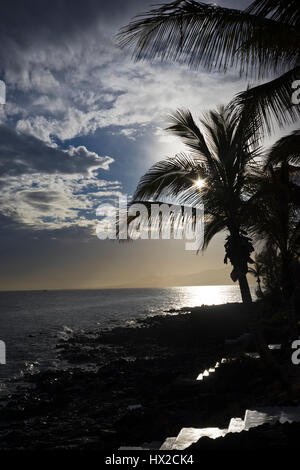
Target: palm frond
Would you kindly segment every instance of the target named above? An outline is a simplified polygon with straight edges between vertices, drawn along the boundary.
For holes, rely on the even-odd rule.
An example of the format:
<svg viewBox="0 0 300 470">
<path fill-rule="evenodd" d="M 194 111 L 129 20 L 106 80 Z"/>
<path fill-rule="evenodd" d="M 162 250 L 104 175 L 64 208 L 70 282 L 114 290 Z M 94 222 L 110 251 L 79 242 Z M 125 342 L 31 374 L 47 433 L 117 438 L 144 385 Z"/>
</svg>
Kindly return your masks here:
<svg viewBox="0 0 300 470">
<path fill-rule="evenodd" d="M 167 128 L 167 131 L 180 138 L 183 142 L 192 152 L 194 158 L 203 162 L 210 170 L 212 174 L 220 175 L 220 166 L 218 160 L 215 156 L 212 148 L 208 145 L 206 137 L 196 124 L 189 110 L 177 110 L 170 118 L 172 125 Z M 209 132 L 212 132 L 212 116 L 209 115 L 206 120 L 201 121 L 203 125 L 207 128 Z"/>
<path fill-rule="evenodd" d="M 271 168 L 256 177 L 256 184 L 254 179 L 253 195 L 248 200 L 246 204 L 248 220 L 247 221 L 249 232 L 258 240 L 268 241 L 269 245 L 279 249 L 282 254 L 288 250 L 292 253 L 295 251 L 299 233 L 299 211 L 293 199 L 293 186 L 290 181 L 289 172 L 289 166 L 285 163 L 275 170 Z"/>
<path fill-rule="evenodd" d="M 226 223 L 221 217 L 210 217 L 205 221 L 204 232 L 204 240 L 202 248 L 203 252 L 206 249 L 213 238 L 216 235 L 227 228 Z"/>
<path fill-rule="evenodd" d="M 280 22 L 296 27 L 300 24 L 300 15 L 299 0 L 256 0 L 245 10 L 249 13 L 266 17 L 267 16 L 276 21 Z"/>
<path fill-rule="evenodd" d="M 227 105 L 232 120 L 235 125 L 235 141 L 237 146 L 241 146 L 246 149 L 254 153 L 260 151 L 261 143 L 264 136 L 263 130 L 264 126 L 263 119 L 259 111 L 260 111 L 255 100 L 249 100 L 242 105 L 239 101 L 237 105 L 237 96 Z M 249 90 L 249 85 L 247 90 Z"/>
<path fill-rule="evenodd" d="M 230 67 L 238 67 L 241 74 L 264 77 L 271 72 L 282 73 L 291 67 L 295 66 L 299 57 L 299 35 L 297 29 L 290 26 L 259 15 L 253 15 L 247 12 L 189 0 L 182 0 L 166 4 L 159 8 L 138 16 L 127 26 L 123 27 L 117 36 L 117 41 L 121 47 L 130 47 L 133 51 L 133 57 L 137 60 L 159 58 L 163 61 L 170 60 L 187 64 L 193 68 L 206 67 L 209 71 L 214 69 L 226 71 Z"/>
<path fill-rule="evenodd" d="M 145 200 L 149 199 L 156 200 L 161 197 L 178 198 L 181 193 L 189 189 L 199 177 L 204 178 L 207 176 L 207 171 L 203 163 L 195 160 L 192 156 L 182 153 L 172 157 L 154 164 L 140 180 L 133 198 L 135 200 Z"/>
<path fill-rule="evenodd" d="M 296 130 L 290 134 L 283 137 L 274 144 L 267 156 L 267 161 L 266 166 L 274 165 L 278 164 L 282 162 L 286 162 L 292 164 L 300 165 L 300 130 Z"/>
<path fill-rule="evenodd" d="M 230 108 L 239 120 L 246 112 L 248 115 L 253 112 L 253 119 L 255 124 L 255 128 L 265 131 L 270 135 L 274 129 L 274 122 L 281 127 L 292 124 L 298 120 L 300 116 L 300 106 L 292 105 L 292 83 L 300 77 L 300 66 L 298 66 L 277 78 L 271 81 L 255 87 L 249 88 L 236 96 L 230 104 Z"/>
<path fill-rule="evenodd" d="M 191 150 L 195 157 L 209 159 L 211 155 L 204 136 L 195 122 L 190 111 L 178 109 L 174 114 L 170 116 L 170 126 L 166 128 L 167 131 L 180 138 L 185 145 Z"/>
</svg>

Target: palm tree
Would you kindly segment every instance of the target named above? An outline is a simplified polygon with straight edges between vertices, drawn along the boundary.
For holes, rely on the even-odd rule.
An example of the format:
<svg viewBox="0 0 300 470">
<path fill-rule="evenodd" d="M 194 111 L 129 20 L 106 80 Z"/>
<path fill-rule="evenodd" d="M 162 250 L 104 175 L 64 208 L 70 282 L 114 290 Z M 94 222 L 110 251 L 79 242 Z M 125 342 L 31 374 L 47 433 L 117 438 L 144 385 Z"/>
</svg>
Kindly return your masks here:
<svg viewBox="0 0 300 470">
<path fill-rule="evenodd" d="M 281 126 L 297 121 L 300 115 L 300 106 L 292 105 L 293 82 L 300 78 L 300 4 L 298 0 L 256 0 L 244 11 L 236 10 L 190 0 L 178 0 L 138 16 L 128 25 L 122 28 L 117 37 L 120 47 L 131 47 L 135 60 L 150 59 L 170 60 L 187 64 L 193 68 L 203 67 L 208 70 L 219 70 L 225 72 L 230 68 L 237 68 L 241 75 L 257 79 L 264 79 L 271 76 L 271 80 L 240 93 L 232 103 L 232 109 L 240 116 L 245 107 L 252 110 L 253 119 L 260 121 L 269 133 L 272 129 L 273 118 Z"/>
<path fill-rule="evenodd" d="M 267 157 L 266 162 L 266 167 L 274 166 L 285 162 L 289 164 L 289 171 L 299 171 L 300 163 L 300 130 L 296 130 L 290 134 L 283 137 L 276 142 L 272 147 Z M 295 168 L 292 167 L 295 166 Z"/>
<path fill-rule="evenodd" d="M 257 241 L 265 241 L 269 247 L 273 247 L 280 257 L 282 266 L 282 291 L 284 298 L 289 299 L 294 291 L 295 285 L 295 280 L 292 273 L 292 266 L 295 259 L 300 256 L 300 232 L 299 209 L 294 200 L 294 195 L 300 187 L 291 180 L 290 165 L 284 161 L 280 166 L 275 168 L 269 167 L 268 171 L 259 174 L 254 177 L 255 182 L 253 188 L 254 194 L 248 201 L 248 215 L 249 231 Z"/>
<path fill-rule="evenodd" d="M 256 258 L 252 266 L 250 267 L 249 268 L 248 272 L 253 275 L 256 279 L 258 290 L 258 294 L 262 299 L 263 295 L 263 292 L 261 286 L 261 279 L 264 273 L 264 268 L 263 264 L 257 261 L 257 259 Z"/>
<path fill-rule="evenodd" d="M 254 130 L 250 119 L 237 121 L 228 108 L 221 107 L 219 110 L 210 112 L 202 117 L 199 128 L 188 110 L 178 110 L 171 118 L 171 125 L 167 130 L 181 139 L 191 152 L 187 154 L 183 153 L 154 164 L 140 180 L 131 204 L 143 202 L 149 205 L 155 201 L 160 203 L 165 199 L 172 200 L 175 204 L 197 208 L 200 204 L 204 204 L 205 214 L 204 243 L 202 249 L 206 248 L 214 236 L 223 230 L 228 233 L 225 245 L 225 262 L 229 259 L 233 267 L 231 276 L 234 281 L 238 280 L 243 302 L 249 315 L 249 328 L 254 337 L 257 348 L 265 365 L 271 368 L 282 383 L 286 386 L 286 382 L 277 366 L 260 330 L 260 323 L 251 306 L 252 300 L 247 278 L 248 263 L 252 263 L 250 256 L 253 251 L 252 243 L 244 229 L 248 225 L 248 215 L 245 209 L 248 207 L 248 192 L 252 182 L 251 172 L 255 166 L 254 160 L 258 155 L 258 149 L 249 144 L 252 140 Z"/>
<path fill-rule="evenodd" d="M 206 216 L 203 250 L 205 249 L 216 234 L 225 230 L 228 234 L 225 246 L 226 255 L 225 262 L 229 259 L 233 267 L 231 278 L 239 283 L 243 302 L 248 304 L 252 301 L 247 279 L 248 265 L 251 260 L 250 255 L 253 250 L 251 240 L 244 231 L 246 215 L 243 209 L 246 204 L 244 189 L 254 159 L 259 152 L 249 146 L 249 141 L 252 135 L 252 126 L 246 126 L 244 121 L 237 124 L 236 120 L 230 115 L 228 108 L 221 107 L 218 111 L 211 111 L 200 120 L 200 127 L 197 126 L 190 112 L 179 110 L 171 117 L 171 125 L 168 129 L 172 134 L 179 137 L 190 150 L 190 154 L 180 154 L 154 164 L 145 175 L 141 178 L 133 198 L 134 202 L 139 201 L 160 200 L 167 198 L 182 205 L 195 207 L 203 203 Z"/>
<path fill-rule="evenodd" d="M 267 239 L 259 251 L 256 255 L 255 259 L 260 266 L 262 266 L 260 277 L 263 282 L 264 286 L 264 294 L 268 298 L 273 302 L 274 301 L 279 307 L 281 304 L 280 300 L 281 296 L 281 280 L 280 276 L 281 266 L 277 251 L 273 245 L 268 243 Z"/>
<path fill-rule="evenodd" d="M 289 312 L 290 332 L 292 337 L 297 337 L 297 320 L 295 310 L 295 299 L 297 284 L 296 268 L 299 264 L 300 252 L 300 231 L 299 208 L 299 187 L 294 180 L 295 167 L 288 164 L 288 158 L 291 154 L 294 159 L 294 153 L 282 153 L 279 157 L 278 148 L 288 148 L 288 141 L 283 138 L 273 146 L 267 157 L 267 166 L 264 172 L 253 177 L 254 183 L 253 188 L 254 194 L 248 201 L 248 229 L 256 241 L 264 242 L 268 251 L 275 253 L 280 268 L 279 273 L 280 286 L 279 291 L 286 303 Z M 276 162 L 281 159 L 285 160 L 275 166 L 271 166 L 271 162 Z"/>
</svg>

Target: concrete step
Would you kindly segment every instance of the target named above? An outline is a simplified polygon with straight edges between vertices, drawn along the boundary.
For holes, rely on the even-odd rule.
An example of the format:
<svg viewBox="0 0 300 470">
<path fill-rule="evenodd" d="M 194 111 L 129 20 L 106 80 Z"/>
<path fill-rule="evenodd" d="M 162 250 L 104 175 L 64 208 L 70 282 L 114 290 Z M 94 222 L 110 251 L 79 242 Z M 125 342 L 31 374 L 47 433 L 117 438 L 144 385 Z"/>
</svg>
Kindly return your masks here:
<svg viewBox="0 0 300 470">
<path fill-rule="evenodd" d="M 245 423 L 243 419 L 239 418 L 232 418 L 230 421 L 228 429 L 228 433 L 237 433 L 242 432 L 245 428 Z"/>
<path fill-rule="evenodd" d="M 214 439 L 225 436 L 228 433 L 232 433 L 246 431 L 252 428 L 268 423 L 272 424 L 279 421 L 280 423 L 291 422 L 300 422 L 300 406 L 294 407 L 290 406 L 280 407 L 273 406 L 275 407 L 261 407 L 246 410 L 244 418 L 231 418 L 228 429 L 223 429 L 215 427 L 205 428 L 182 428 L 177 437 L 170 437 L 165 440 L 162 445 L 157 442 L 143 444 L 141 447 L 120 447 L 119 450 L 149 450 L 155 448 L 161 450 L 183 450 L 187 448 L 192 444 L 196 442 L 203 437 L 207 437 Z"/>
<path fill-rule="evenodd" d="M 250 410 L 246 410 L 245 417 L 245 430 L 248 430 L 253 427 L 259 426 L 263 424 L 268 423 L 272 424 L 279 421 L 280 423 L 289 422 L 300 422 L 300 406 L 296 407 L 261 407 L 254 409 Z"/>
<path fill-rule="evenodd" d="M 173 446 L 176 440 L 176 437 L 170 437 L 166 439 L 160 448 L 160 450 L 172 450 L 173 448 Z"/>
<path fill-rule="evenodd" d="M 172 450 L 184 450 L 192 444 L 196 442 L 201 438 L 205 436 L 213 439 L 224 436 L 227 432 L 227 429 L 213 428 L 182 428 L 175 441 L 173 445 Z"/>
</svg>

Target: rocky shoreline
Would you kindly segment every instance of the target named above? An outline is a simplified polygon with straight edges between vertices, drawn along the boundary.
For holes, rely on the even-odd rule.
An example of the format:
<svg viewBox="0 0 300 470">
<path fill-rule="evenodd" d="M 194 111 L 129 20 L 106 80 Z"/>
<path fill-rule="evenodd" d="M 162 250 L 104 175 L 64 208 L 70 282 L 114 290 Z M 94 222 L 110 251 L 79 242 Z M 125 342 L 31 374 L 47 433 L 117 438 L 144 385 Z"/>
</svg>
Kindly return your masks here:
<svg viewBox="0 0 300 470">
<path fill-rule="evenodd" d="M 29 450 L 86 450 L 115 451 L 121 446 L 137 446 L 151 441 L 163 442 L 167 436 L 177 435 L 182 427 L 224 427 L 232 417 L 242 416 L 246 408 L 256 406 L 293 404 L 269 371 L 262 367 L 261 361 L 247 356 L 245 352 L 255 351 L 251 339 L 240 344 L 229 340 L 247 336 L 247 315 L 240 303 L 216 306 L 205 306 L 138 320 L 132 325 L 107 330 L 93 331 L 71 335 L 57 344 L 57 354 L 65 368 L 40 372 L 27 378 L 31 383 L 31 388 L 9 397 L 8 403 L 0 403 L 0 450 L 20 449 Z M 245 433 L 229 436 L 214 441 L 203 438 L 190 449 L 238 447 L 242 441 L 247 448 L 247 437 L 265 432 L 268 436 L 269 428 L 264 426 Z M 211 367 L 223 358 L 227 358 L 214 373 L 200 381 L 196 379 L 199 373 Z M 298 429 L 299 424 L 271 427 L 281 435 L 283 429 Z M 250 448 L 259 444 L 260 438 L 251 438 Z"/>
</svg>

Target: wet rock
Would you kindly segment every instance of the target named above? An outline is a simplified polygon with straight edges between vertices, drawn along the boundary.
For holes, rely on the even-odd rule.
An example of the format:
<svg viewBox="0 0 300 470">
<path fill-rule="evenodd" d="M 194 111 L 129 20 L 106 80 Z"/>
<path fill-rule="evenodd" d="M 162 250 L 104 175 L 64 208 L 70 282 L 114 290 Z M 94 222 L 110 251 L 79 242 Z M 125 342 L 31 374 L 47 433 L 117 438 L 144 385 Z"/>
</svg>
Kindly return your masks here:
<svg viewBox="0 0 300 470">
<path fill-rule="evenodd" d="M 158 316 L 136 321 L 138 328 L 128 326 L 93 332 L 68 332 L 57 346 L 58 367 L 31 374 L 25 377 L 31 387 L 28 391 L 21 390 L 9 398 L 8 403 L 0 403 L 0 449 L 117 449 L 121 444 L 135 445 L 158 440 L 164 440 L 166 436 L 177 435 L 182 427 L 216 426 L 223 427 L 227 425 L 231 417 L 242 415 L 245 408 L 255 405 L 271 404 L 272 400 L 285 401 L 286 397 L 266 371 L 262 371 L 259 361 L 243 357 L 242 353 L 234 362 L 222 364 L 211 377 L 200 382 L 195 382 L 199 372 L 213 365 L 228 353 L 230 345 L 225 345 L 226 338 L 240 336 L 246 333 L 246 318 L 240 303 L 229 306 L 205 307 L 174 315 Z M 142 408 L 127 410 L 132 404 L 140 404 Z"/>
</svg>

